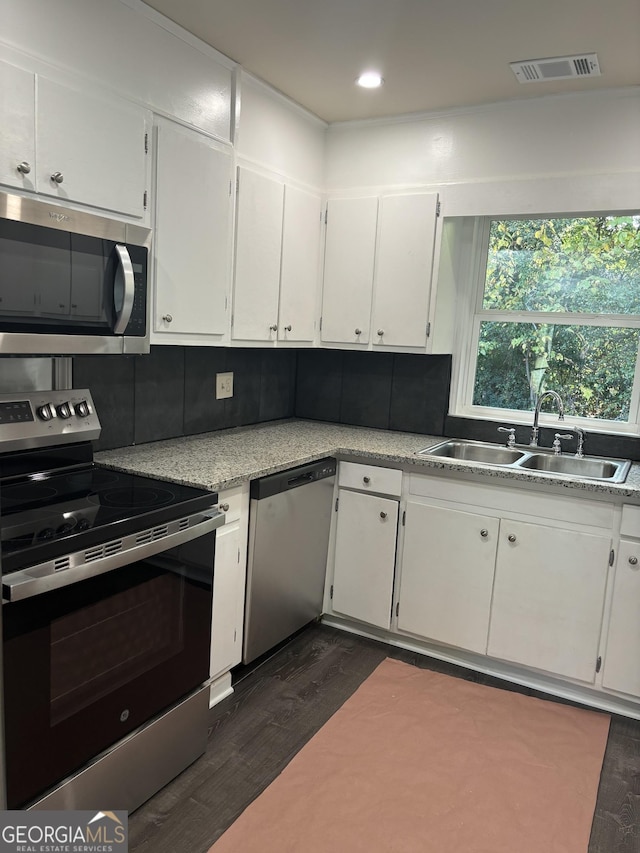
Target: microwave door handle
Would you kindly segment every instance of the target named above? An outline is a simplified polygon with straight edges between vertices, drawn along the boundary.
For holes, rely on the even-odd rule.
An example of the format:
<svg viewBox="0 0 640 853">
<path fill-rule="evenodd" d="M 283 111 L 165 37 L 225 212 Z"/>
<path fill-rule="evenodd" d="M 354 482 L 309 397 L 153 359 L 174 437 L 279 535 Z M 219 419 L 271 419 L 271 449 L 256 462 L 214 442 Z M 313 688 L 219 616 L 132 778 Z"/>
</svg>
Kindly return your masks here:
<svg viewBox="0 0 640 853">
<path fill-rule="evenodd" d="M 133 308 L 135 292 L 135 284 L 133 267 L 127 247 L 121 244 L 116 244 L 115 248 L 118 262 L 114 283 L 114 303 L 119 289 L 122 293 L 122 307 L 117 312 L 113 332 L 117 335 L 124 334 L 129 322 Z"/>
</svg>

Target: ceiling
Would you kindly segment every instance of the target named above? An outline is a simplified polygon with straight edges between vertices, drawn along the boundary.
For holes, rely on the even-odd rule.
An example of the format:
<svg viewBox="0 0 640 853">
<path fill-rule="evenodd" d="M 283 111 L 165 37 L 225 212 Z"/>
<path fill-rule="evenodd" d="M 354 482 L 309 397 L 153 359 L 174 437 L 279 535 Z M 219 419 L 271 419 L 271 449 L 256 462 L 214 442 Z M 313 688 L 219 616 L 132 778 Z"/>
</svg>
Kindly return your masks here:
<svg viewBox="0 0 640 853">
<path fill-rule="evenodd" d="M 146 0 L 149 5 L 328 122 L 371 118 L 551 94 L 640 84 L 640 0 Z M 585 53 L 597 52 L 602 77 L 519 84 L 510 68 L 508 62 Z M 386 82 L 380 90 L 364 90 L 354 85 L 357 75 L 368 68 L 379 68 Z"/>
</svg>

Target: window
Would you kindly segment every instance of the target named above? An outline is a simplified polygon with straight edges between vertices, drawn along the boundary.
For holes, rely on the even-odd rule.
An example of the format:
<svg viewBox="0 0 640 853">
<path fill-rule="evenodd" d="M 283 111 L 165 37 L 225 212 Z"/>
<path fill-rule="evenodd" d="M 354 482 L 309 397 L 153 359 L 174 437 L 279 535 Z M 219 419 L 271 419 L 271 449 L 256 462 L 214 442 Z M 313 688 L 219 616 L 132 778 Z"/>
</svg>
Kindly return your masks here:
<svg viewBox="0 0 640 853">
<path fill-rule="evenodd" d="M 517 421 L 518 413 L 531 412 L 541 391 L 555 389 L 563 398 L 567 415 L 619 431 L 638 431 L 640 378 L 638 359 L 640 336 L 640 215 L 602 215 L 573 218 L 490 219 L 476 221 L 477 266 L 469 313 L 470 323 L 462 333 L 467 346 L 462 361 L 463 375 L 460 383 L 458 413 L 504 419 L 507 411 Z"/>
</svg>

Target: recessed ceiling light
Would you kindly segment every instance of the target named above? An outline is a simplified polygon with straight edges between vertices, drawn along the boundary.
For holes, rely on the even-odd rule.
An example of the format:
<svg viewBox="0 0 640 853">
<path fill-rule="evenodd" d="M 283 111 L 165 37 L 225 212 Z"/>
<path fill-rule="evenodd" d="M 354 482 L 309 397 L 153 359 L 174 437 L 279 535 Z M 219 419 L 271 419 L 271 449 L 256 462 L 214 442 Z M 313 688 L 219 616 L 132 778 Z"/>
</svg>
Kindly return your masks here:
<svg viewBox="0 0 640 853">
<path fill-rule="evenodd" d="M 356 81 L 358 85 L 364 88 L 377 88 L 381 86 L 384 81 L 380 73 L 373 71 L 368 71 L 361 74 Z"/>
</svg>

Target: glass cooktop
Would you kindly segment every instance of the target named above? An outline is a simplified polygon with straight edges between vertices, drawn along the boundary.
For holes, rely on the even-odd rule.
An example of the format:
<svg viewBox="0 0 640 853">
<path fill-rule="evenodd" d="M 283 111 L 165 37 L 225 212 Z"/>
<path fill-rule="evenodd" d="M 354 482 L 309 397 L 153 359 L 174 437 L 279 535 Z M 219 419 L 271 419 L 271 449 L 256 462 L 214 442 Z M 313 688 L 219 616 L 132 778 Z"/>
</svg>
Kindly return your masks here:
<svg viewBox="0 0 640 853">
<path fill-rule="evenodd" d="M 16 481 L 3 482 L 0 491 L 0 514 L 2 569 L 4 574 L 99 544 L 204 510 L 216 504 L 217 495 L 209 491 L 124 473 L 91 465 L 84 468 L 50 475 L 35 474 Z"/>
</svg>

